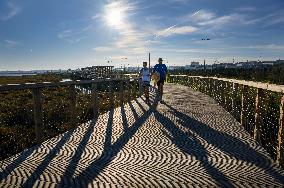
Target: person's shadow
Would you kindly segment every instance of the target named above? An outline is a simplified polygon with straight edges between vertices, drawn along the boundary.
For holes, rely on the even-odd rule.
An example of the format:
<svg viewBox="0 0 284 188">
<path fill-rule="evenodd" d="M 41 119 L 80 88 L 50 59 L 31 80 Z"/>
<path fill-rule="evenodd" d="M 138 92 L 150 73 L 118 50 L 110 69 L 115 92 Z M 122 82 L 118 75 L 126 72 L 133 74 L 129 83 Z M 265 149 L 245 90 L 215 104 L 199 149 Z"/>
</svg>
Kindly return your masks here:
<svg viewBox="0 0 284 188">
<path fill-rule="evenodd" d="M 104 148 L 101 155 L 95 160 L 88 165 L 77 177 L 73 178 L 72 177 L 75 171 L 71 174 L 69 173 L 65 173 L 60 182 L 57 186 L 62 187 L 68 185 L 73 186 L 79 184 L 83 181 L 87 185 L 93 181 L 103 170 L 103 169 L 107 167 L 116 156 L 123 148 L 138 130 L 155 110 L 158 104 L 157 100 L 153 98 L 153 102 L 148 110 L 145 110 L 142 104 L 138 100 L 134 100 L 143 112 L 143 114 L 139 117 L 134 107 L 132 102 L 129 102 L 128 104 L 133 115 L 135 119 L 135 121 L 130 127 L 127 121 L 125 106 L 122 106 L 121 109 L 122 121 L 124 132 L 114 143 L 111 143 L 112 129 L 112 120 L 109 119 L 106 129 Z M 108 117 L 113 119 L 113 113 Z M 69 164 L 70 167 L 74 167 L 74 165 Z M 80 155 L 77 155 L 77 158 L 80 158 Z M 68 170 L 65 171 L 68 172 Z M 85 148 L 80 148 L 83 149 Z"/>
<path fill-rule="evenodd" d="M 230 180 L 208 160 L 208 154 L 206 150 L 203 146 L 201 142 L 193 135 L 189 132 L 184 132 L 175 125 L 170 119 L 159 112 L 155 111 L 154 113 L 155 117 L 163 126 L 167 131 L 163 131 L 163 132 L 172 142 L 177 147 L 185 154 L 187 155 L 194 156 L 200 163 L 206 171 L 212 178 L 214 180 L 211 182 L 216 182 L 219 188 L 220 187 L 234 187 Z M 169 133 L 166 132 L 168 131 Z"/>
<path fill-rule="evenodd" d="M 223 152 L 232 157 L 238 160 L 248 162 L 246 163 L 251 163 L 256 166 L 262 169 L 272 177 L 278 182 L 284 184 L 284 176 L 281 172 L 276 170 L 271 163 L 271 161 L 264 155 L 260 153 L 248 145 L 243 142 L 239 139 L 226 133 L 218 131 L 203 123 L 196 120 L 181 112 L 166 103 L 165 105 L 170 109 L 168 112 L 175 116 L 179 119 L 179 124 L 195 133 L 203 139 L 209 144 L 219 149 Z M 199 145 L 201 151 L 205 150 Z M 203 152 L 199 152 L 200 155 Z M 167 121 L 170 122 L 169 118 Z M 162 118 L 158 116 L 158 118 Z"/>
</svg>

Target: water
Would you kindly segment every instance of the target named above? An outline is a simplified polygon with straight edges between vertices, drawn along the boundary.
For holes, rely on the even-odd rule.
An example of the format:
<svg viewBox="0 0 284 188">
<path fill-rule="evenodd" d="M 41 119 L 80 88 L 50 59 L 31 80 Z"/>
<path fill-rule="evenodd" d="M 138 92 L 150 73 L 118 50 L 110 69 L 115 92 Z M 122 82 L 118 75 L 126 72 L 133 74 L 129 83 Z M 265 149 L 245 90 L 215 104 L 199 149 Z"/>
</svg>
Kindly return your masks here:
<svg viewBox="0 0 284 188">
<path fill-rule="evenodd" d="M 73 81 L 70 79 L 63 78 L 62 80 L 63 82 L 68 81 Z"/>
</svg>

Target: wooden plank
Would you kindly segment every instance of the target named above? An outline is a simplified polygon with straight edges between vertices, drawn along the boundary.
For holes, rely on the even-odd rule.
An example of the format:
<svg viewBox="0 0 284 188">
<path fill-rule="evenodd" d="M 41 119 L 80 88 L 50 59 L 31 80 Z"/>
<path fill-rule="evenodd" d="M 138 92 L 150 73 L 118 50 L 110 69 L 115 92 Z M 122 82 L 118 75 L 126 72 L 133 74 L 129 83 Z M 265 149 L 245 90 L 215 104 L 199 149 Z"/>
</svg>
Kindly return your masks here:
<svg viewBox="0 0 284 188">
<path fill-rule="evenodd" d="M 284 167 L 284 141 L 283 143 L 284 137 L 284 95 L 283 95 L 280 102 L 280 110 L 279 123 L 278 136 L 277 153 L 277 163 L 280 164 Z"/>
<path fill-rule="evenodd" d="M 280 93 L 284 93 L 284 85 L 280 85 L 265 83 L 242 80 L 230 79 L 223 78 L 211 77 L 194 76 L 190 76 L 188 77 L 197 78 L 203 78 L 201 79 L 207 78 L 211 78 L 215 80 L 227 81 L 232 83 L 236 83 L 241 85 L 245 85 L 250 87 L 254 87 L 257 88 L 271 91 Z M 184 75 L 176 75 L 176 77 L 182 77 L 186 75 Z"/>
<path fill-rule="evenodd" d="M 218 83 L 219 83 L 218 87 L 219 85 L 218 90 L 218 91 L 221 97 L 221 103 L 223 106 L 224 102 L 224 85 L 222 80 L 219 80 Z"/>
<path fill-rule="evenodd" d="M 93 110 L 94 118 L 97 118 L 99 114 L 99 110 L 98 95 L 98 86 L 97 88 L 98 83 L 92 83 L 92 98 Z"/>
<path fill-rule="evenodd" d="M 204 79 L 205 83 L 205 92 L 207 95 L 211 95 L 209 94 L 210 88 L 209 90 L 210 84 L 210 80 L 207 78 Z"/>
<path fill-rule="evenodd" d="M 238 91 L 239 85 L 235 83 L 233 83 L 232 88 L 231 104 L 231 107 L 233 115 L 235 115 L 236 102 L 235 101 L 237 97 L 237 93 Z"/>
<path fill-rule="evenodd" d="M 97 82 L 107 82 L 124 80 L 126 79 L 116 78 L 109 78 L 107 79 L 101 79 L 85 80 L 69 81 L 61 82 L 57 82 L 51 83 L 53 82 L 34 83 L 16 84 L 14 84 L 0 85 L 0 92 L 6 91 L 21 90 L 28 89 L 41 88 L 60 87 L 73 85 L 88 84 L 94 83 Z M 134 80 L 138 79 L 140 79 L 135 77 Z"/>
<path fill-rule="evenodd" d="M 240 119 L 240 123 L 243 127 L 245 124 L 244 120 L 245 118 L 245 109 L 247 106 L 247 98 L 246 100 L 248 90 L 248 86 L 244 85 L 240 86 L 242 87 L 241 104 L 241 110 Z"/>
<path fill-rule="evenodd" d="M 44 140 L 43 129 L 43 114 L 42 101 L 42 97 L 41 90 L 39 88 L 35 88 L 32 90 L 34 102 L 34 115 L 35 131 L 37 143 L 41 144 Z"/>
<path fill-rule="evenodd" d="M 230 96 L 232 92 L 232 87 L 230 85 L 231 83 L 227 81 L 225 81 L 225 106 L 227 111 L 230 112 L 231 110 L 231 98 Z"/>
<path fill-rule="evenodd" d="M 254 134 L 254 139 L 258 142 L 260 142 L 261 136 L 261 124 L 262 122 L 260 114 L 260 105 L 261 107 L 260 101 L 261 103 L 260 99 L 264 97 L 264 93 L 263 89 L 257 89 L 257 94 L 255 100 L 255 117 Z"/>
<path fill-rule="evenodd" d="M 213 91 L 212 93 L 213 85 L 213 79 L 209 78 L 208 79 L 208 95 L 212 97 Z"/>
</svg>

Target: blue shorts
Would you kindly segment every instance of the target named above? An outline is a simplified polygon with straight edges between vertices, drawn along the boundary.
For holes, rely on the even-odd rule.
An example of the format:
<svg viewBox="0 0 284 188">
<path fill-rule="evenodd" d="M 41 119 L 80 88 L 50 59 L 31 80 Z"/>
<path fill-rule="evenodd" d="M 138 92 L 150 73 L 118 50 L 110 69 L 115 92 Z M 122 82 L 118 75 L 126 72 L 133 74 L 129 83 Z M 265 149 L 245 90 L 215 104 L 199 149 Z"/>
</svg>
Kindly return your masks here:
<svg viewBox="0 0 284 188">
<path fill-rule="evenodd" d="M 157 83 L 158 86 L 160 86 L 160 84 L 164 85 L 165 79 L 160 79 Z"/>
<path fill-rule="evenodd" d="M 142 84 L 143 87 L 149 87 L 150 85 L 150 81 L 143 81 Z"/>
</svg>

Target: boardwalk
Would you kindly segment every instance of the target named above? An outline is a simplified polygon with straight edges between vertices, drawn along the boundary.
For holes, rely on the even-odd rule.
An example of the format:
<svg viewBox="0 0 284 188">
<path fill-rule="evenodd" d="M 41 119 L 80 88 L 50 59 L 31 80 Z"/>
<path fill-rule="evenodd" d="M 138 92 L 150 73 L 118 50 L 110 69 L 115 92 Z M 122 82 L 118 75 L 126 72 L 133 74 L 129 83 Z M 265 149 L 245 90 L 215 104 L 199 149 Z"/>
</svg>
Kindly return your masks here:
<svg viewBox="0 0 284 188">
<path fill-rule="evenodd" d="M 27 150 L 11 158 L 1 162 L 0 177 L 0 187 L 42 187 L 149 187 L 202 187 L 206 186 L 213 187 L 282 187 L 284 183 L 284 172 L 280 170 L 268 156 L 264 149 L 256 143 L 244 130 L 237 121 L 211 98 L 201 93 L 194 91 L 186 86 L 167 84 L 165 88 L 165 104 L 157 104 L 152 97 L 153 106 L 149 107 L 142 98 L 102 115 L 98 119 L 80 126 L 76 129 L 46 141 L 41 145 Z"/>
</svg>

